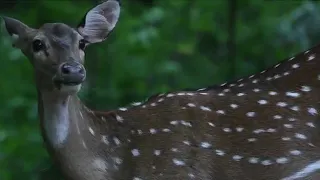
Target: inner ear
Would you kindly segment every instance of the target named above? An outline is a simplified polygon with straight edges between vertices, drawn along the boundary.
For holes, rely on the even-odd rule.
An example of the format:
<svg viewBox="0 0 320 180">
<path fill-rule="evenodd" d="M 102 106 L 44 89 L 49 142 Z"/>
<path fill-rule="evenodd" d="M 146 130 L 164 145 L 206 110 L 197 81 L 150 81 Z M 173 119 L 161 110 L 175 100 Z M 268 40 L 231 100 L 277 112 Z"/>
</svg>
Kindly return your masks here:
<svg viewBox="0 0 320 180">
<path fill-rule="evenodd" d="M 109 0 L 100 4 L 88 11 L 78 26 L 78 31 L 89 43 L 93 43 L 100 42 L 106 39 L 108 35 L 114 28 L 118 21 L 120 13 L 120 4 L 118 0 Z"/>
</svg>

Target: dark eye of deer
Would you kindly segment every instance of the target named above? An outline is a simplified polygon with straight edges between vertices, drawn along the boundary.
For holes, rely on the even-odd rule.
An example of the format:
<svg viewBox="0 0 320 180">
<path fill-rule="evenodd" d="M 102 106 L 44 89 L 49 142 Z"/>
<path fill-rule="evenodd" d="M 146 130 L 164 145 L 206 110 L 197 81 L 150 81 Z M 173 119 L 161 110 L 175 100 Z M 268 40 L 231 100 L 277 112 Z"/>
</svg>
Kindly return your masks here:
<svg viewBox="0 0 320 180">
<path fill-rule="evenodd" d="M 86 46 L 86 41 L 83 39 L 82 38 L 79 42 L 79 49 L 84 50 Z"/>
<path fill-rule="evenodd" d="M 45 47 L 44 43 L 40 40 L 34 40 L 33 43 L 32 48 L 33 46 L 33 51 L 36 52 L 38 52 L 45 49 Z"/>
</svg>

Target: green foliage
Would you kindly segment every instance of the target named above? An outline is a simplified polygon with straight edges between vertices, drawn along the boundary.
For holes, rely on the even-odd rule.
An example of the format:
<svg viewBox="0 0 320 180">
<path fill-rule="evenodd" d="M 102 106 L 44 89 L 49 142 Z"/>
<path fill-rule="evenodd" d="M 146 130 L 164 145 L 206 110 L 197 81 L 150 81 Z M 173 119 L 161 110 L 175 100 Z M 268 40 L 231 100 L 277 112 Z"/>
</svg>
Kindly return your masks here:
<svg viewBox="0 0 320 180">
<path fill-rule="evenodd" d="M 217 0 L 213 1 L 204 0 L 194 1 L 179 0 L 175 1 L 169 0 L 154 1 L 155 5 L 148 7 L 135 0 L 128 0 L 123 2 L 123 7 L 120 20 L 115 30 L 106 42 L 87 48 L 86 66 L 88 70 L 88 81 L 81 94 L 82 98 L 88 106 L 97 109 L 110 109 L 125 105 L 134 101 L 142 101 L 152 94 L 188 88 L 199 88 L 251 74 L 314 45 L 320 40 L 319 31 L 320 14 L 319 3 L 307 1 L 274 1 L 252 0 L 238 1 L 235 35 L 236 53 L 230 55 L 227 45 L 228 40 L 229 6 L 228 1 Z M 0 83 L 0 179 L 4 180 L 21 179 L 37 180 L 41 170 L 51 167 L 51 163 L 44 148 L 40 135 L 37 117 L 37 100 L 33 77 L 32 68 L 26 58 L 17 50 L 12 48 L 9 37 L 1 28 L 0 37 L 1 71 Z M 1 14 L 17 18 L 34 27 L 38 27 L 41 23 L 59 21 L 74 25 L 78 23 L 86 11 L 93 6 L 94 1 L 76 1 L 72 0 L 54 1 L 27 1 L 17 0 L 14 9 L 4 9 Z M 0 2 L 0 6 L 4 6 L 4 2 Z M 235 57 L 232 62 L 230 57 Z M 56 175 L 54 170 L 51 175 Z"/>
</svg>

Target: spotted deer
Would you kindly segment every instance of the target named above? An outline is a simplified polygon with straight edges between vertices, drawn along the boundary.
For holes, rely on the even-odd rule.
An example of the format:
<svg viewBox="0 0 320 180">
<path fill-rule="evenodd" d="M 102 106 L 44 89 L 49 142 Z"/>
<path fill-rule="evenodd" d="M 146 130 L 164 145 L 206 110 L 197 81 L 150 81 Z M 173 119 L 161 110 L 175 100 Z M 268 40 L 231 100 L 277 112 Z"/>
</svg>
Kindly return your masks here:
<svg viewBox="0 0 320 180">
<path fill-rule="evenodd" d="M 120 13 L 120 3 L 116 0 L 108 0 L 88 11 L 80 25 L 74 28 L 62 23 L 45 24 L 36 30 L 13 18 L 3 17 L 6 30 L 14 38 L 13 45 L 21 50 L 28 58 L 33 66 L 38 97 L 38 109 L 43 139 L 53 160 L 61 170 L 66 179 L 75 180 L 188 180 L 306 180 L 320 180 L 320 132 L 319 128 L 320 88 L 320 45 L 287 59 L 267 70 L 235 81 L 196 90 L 185 90 L 155 95 L 143 102 L 105 112 L 92 111 L 82 103 L 77 95 L 86 77 L 84 62 L 84 50 L 87 45 L 103 41 L 115 27 Z"/>
</svg>

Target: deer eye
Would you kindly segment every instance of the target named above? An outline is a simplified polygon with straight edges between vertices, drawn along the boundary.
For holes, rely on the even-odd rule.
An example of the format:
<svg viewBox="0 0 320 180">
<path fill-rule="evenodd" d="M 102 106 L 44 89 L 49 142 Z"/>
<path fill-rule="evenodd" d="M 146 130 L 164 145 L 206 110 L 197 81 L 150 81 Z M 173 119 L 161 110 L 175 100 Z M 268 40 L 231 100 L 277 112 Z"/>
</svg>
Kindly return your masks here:
<svg viewBox="0 0 320 180">
<path fill-rule="evenodd" d="M 87 43 L 84 39 L 81 39 L 79 42 L 79 49 L 84 50 L 86 46 L 86 42 Z"/>
<path fill-rule="evenodd" d="M 32 45 L 33 49 L 34 52 L 38 52 L 45 49 L 45 47 L 44 43 L 40 40 L 36 39 L 38 40 L 34 40 Z"/>
</svg>

